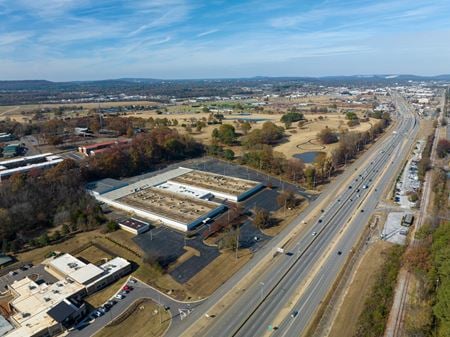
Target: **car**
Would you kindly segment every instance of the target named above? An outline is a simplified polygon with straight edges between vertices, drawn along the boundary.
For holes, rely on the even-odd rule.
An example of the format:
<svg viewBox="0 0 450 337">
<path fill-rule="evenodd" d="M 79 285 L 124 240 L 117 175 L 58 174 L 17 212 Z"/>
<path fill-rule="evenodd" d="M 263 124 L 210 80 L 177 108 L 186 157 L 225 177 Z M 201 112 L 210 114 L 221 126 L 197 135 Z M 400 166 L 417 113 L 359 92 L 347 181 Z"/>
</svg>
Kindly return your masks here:
<svg viewBox="0 0 450 337">
<path fill-rule="evenodd" d="M 129 280 L 130 283 L 135 284 L 137 283 L 137 280 L 132 278 Z"/>
<path fill-rule="evenodd" d="M 338 251 L 337 254 L 337 255 L 341 255 L 342 253 L 342 251 Z"/>
<path fill-rule="evenodd" d="M 356 192 L 360 192 L 360 191 L 359 187 L 356 191 Z"/>
<path fill-rule="evenodd" d="M 8 274 L 11 276 L 13 276 L 17 274 L 17 271 L 10 271 Z"/>
<path fill-rule="evenodd" d="M 361 209 L 361 213 L 365 212 L 364 211 L 364 209 Z"/>
<path fill-rule="evenodd" d="M 322 214 L 324 211 L 324 209 L 321 209 Z"/>
<path fill-rule="evenodd" d="M 122 288 L 123 290 L 128 292 L 133 290 L 134 288 L 132 286 L 126 285 Z"/>
<path fill-rule="evenodd" d="M 363 188 L 363 189 L 367 189 L 368 187 L 368 185 L 364 185 Z"/>
<path fill-rule="evenodd" d="M 103 313 L 101 311 L 97 310 L 96 309 L 93 313 L 93 314 L 95 317 L 99 317 L 103 315 Z"/>
<path fill-rule="evenodd" d="M 119 293 L 124 296 L 128 294 L 130 292 L 126 290 L 123 290 Z"/>
<path fill-rule="evenodd" d="M 97 309 L 100 313 L 105 314 L 107 311 L 107 309 L 103 307 L 100 307 Z"/>
<path fill-rule="evenodd" d="M 291 318 L 295 318 L 297 316 L 298 312 L 298 310 L 297 312 L 296 310 L 291 313 Z"/>
<path fill-rule="evenodd" d="M 316 236 L 317 232 L 314 231 L 312 234 L 312 236 Z"/>
<path fill-rule="evenodd" d="M 352 186 L 351 185 L 347 188 L 352 189 Z"/>
<path fill-rule="evenodd" d="M 120 300 L 125 298 L 125 295 L 124 295 L 120 293 L 115 296 L 116 299 L 120 299 Z"/>
<path fill-rule="evenodd" d="M 338 199 L 337 202 L 340 202 L 342 200 Z"/>
<path fill-rule="evenodd" d="M 320 219 L 319 218 L 318 223 L 322 223 L 322 219 Z"/>
</svg>

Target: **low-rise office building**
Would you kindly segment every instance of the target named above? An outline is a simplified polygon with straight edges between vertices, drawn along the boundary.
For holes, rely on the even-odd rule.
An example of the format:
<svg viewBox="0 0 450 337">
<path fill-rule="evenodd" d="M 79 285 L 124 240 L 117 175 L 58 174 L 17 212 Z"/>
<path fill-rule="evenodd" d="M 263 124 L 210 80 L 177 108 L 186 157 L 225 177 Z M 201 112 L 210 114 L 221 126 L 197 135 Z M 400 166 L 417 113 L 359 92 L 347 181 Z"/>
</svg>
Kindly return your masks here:
<svg viewBox="0 0 450 337">
<path fill-rule="evenodd" d="M 146 222 L 142 221 L 132 218 L 129 218 L 125 219 L 121 219 L 117 222 L 120 227 L 120 228 L 133 234 L 138 235 L 145 232 L 149 230 L 150 226 L 150 224 Z"/>
</svg>

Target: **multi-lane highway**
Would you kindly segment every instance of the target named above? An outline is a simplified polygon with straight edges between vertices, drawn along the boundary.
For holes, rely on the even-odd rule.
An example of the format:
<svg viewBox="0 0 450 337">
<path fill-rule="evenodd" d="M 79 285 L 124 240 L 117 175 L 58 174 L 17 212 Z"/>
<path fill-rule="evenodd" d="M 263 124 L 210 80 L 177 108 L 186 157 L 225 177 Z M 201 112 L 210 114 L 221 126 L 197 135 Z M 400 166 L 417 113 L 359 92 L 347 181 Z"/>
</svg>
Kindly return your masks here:
<svg viewBox="0 0 450 337">
<path fill-rule="evenodd" d="M 363 160 L 358 161 L 359 167 L 351 168 L 354 172 L 348 172 L 339 180 L 343 182 L 352 174 L 354 179 L 348 184 L 335 191 L 334 197 L 324 209 L 318 212 L 318 216 L 310 220 L 310 225 L 306 233 L 291 240 L 289 247 L 290 253 L 275 257 L 273 262 L 265 270 L 236 300 L 215 318 L 197 335 L 226 337 L 233 336 L 262 336 L 266 335 L 285 336 L 299 336 L 304 332 L 321 302 L 327 294 L 350 252 L 367 223 L 368 216 L 375 207 L 383 192 L 400 167 L 403 160 L 408 154 L 418 129 L 418 123 L 401 97 L 394 95 L 399 114 L 395 132 L 380 142 Z M 224 292 L 234 290 L 229 287 L 254 266 L 250 264 L 232 280 L 216 294 L 196 308 L 196 312 L 184 325 L 184 329 L 194 322 L 220 299 L 220 291 Z M 294 220 L 291 228 L 300 225 L 304 218 L 314 213 L 312 209 Z M 264 254 L 268 256 L 273 254 L 273 246 L 267 246 Z M 182 331 L 171 330 L 169 336 L 181 335 Z M 319 199 L 315 204 L 321 204 Z"/>
</svg>

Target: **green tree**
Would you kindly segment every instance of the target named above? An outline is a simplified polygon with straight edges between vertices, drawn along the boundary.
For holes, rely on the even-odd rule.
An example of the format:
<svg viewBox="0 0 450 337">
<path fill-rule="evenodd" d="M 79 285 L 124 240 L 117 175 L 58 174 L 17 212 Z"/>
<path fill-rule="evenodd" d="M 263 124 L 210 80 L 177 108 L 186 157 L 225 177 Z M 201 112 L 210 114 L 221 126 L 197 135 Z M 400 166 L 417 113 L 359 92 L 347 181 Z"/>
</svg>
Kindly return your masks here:
<svg viewBox="0 0 450 337">
<path fill-rule="evenodd" d="M 47 233 L 45 233 L 41 235 L 38 239 L 38 241 L 37 241 L 40 246 L 44 246 L 43 247 L 48 245 L 50 241 L 50 240 Z"/>
<path fill-rule="evenodd" d="M 113 221 L 109 221 L 106 225 L 106 226 L 108 232 L 113 232 L 119 229 L 120 228 L 118 224 L 116 223 L 118 222 Z"/>
</svg>

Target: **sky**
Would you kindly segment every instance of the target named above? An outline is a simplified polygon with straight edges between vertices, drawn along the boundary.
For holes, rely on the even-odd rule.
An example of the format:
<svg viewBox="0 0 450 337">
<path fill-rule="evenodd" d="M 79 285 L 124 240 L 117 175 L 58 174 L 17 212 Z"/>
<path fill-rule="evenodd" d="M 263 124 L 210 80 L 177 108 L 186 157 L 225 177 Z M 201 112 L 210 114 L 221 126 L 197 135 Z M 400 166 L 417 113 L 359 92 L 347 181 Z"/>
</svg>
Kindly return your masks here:
<svg viewBox="0 0 450 337">
<path fill-rule="evenodd" d="M 105 79 L 129 77 L 169 79 L 250 77 L 255 76 L 310 76 L 376 74 L 406 74 L 433 75 L 450 73 L 450 0 L 209 0 L 0 0 L 0 80 L 25 79 L 44 79 L 56 81 Z"/>
</svg>

